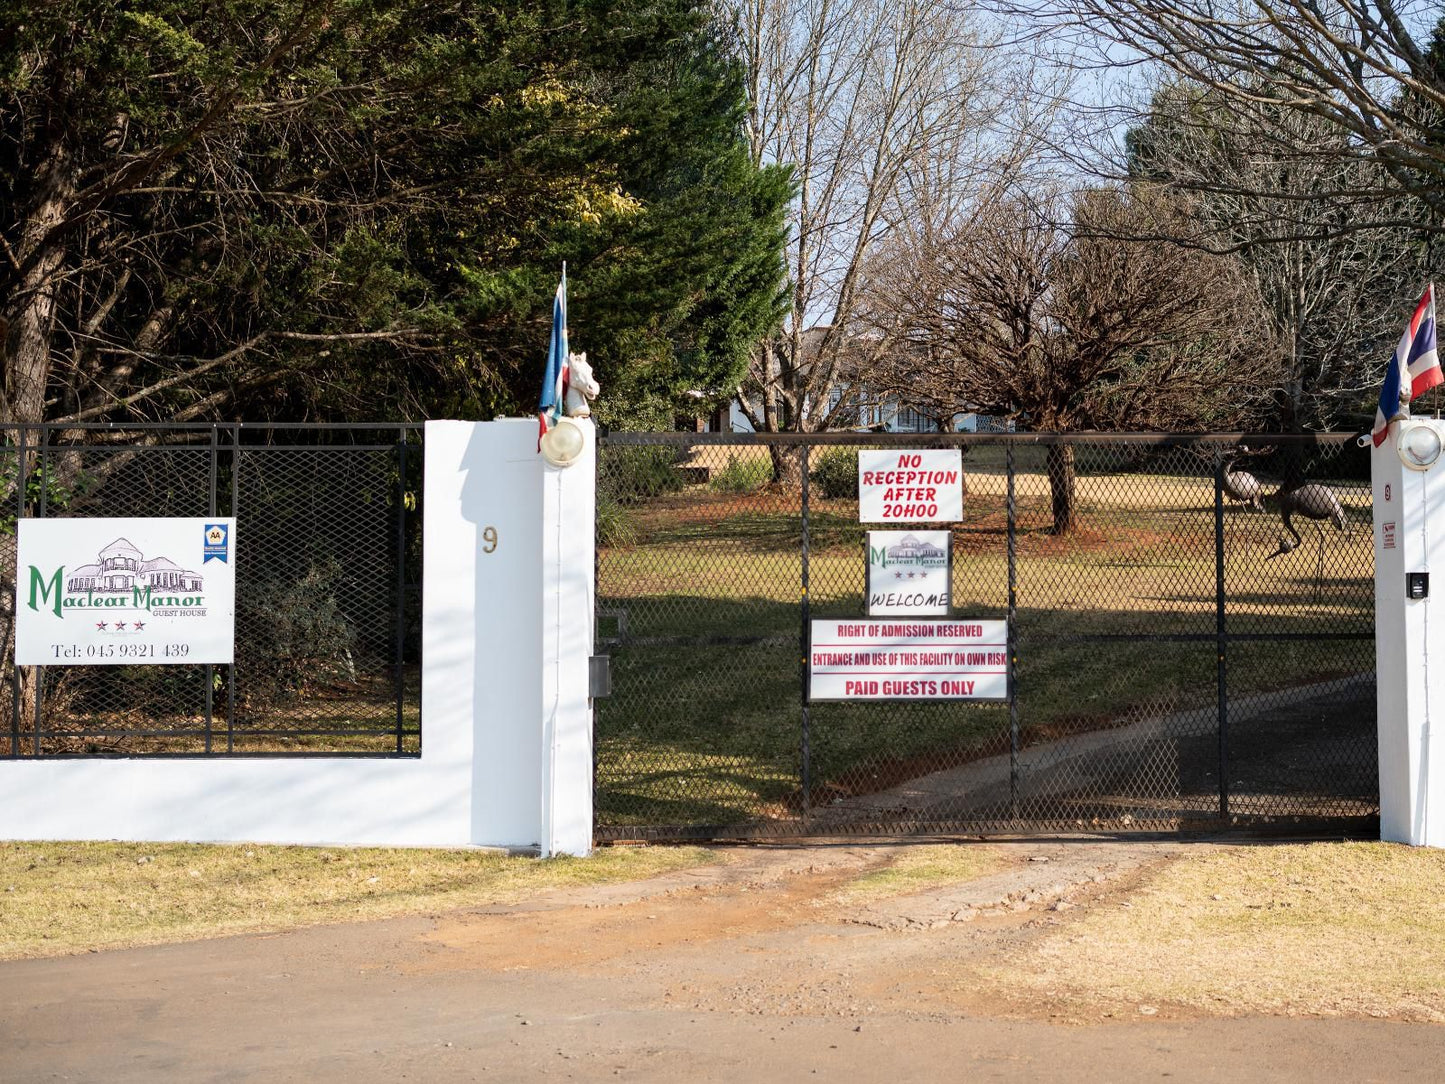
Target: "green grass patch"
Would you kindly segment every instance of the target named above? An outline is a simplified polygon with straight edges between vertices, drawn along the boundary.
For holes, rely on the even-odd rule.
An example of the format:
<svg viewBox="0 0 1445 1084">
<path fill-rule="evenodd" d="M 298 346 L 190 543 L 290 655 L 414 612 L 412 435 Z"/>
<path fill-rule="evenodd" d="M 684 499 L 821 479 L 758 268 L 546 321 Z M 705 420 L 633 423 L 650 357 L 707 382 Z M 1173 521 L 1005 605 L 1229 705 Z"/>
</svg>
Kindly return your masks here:
<svg viewBox="0 0 1445 1084">
<path fill-rule="evenodd" d="M 614 665 L 614 694 L 598 707 L 599 816 L 602 823 L 734 823 L 796 813 L 801 804 L 802 723 L 801 518 L 796 496 L 770 490 L 739 496 L 695 486 L 637 508 L 640 544 L 601 551 L 599 630 Z M 1047 478 L 1020 474 L 1016 547 L 1019 721 L 1024 745 L 1212 705 L 1217 696 L 1213 485 L 1209 478 L 1141 471 L 1107 476 L 1080 473 L 1078 531 L 1060 538 L 1050 533 Z M 1365 673 L 1373 668 L 1373 582 L 1367 494 L 1340 487 L 1352 528 L 1320 534 L 1304 523 L 1305 545 L 1271 561 L 1281 529 L 1278 516 L 1229 509 L 1225 519 L 1226 628 L 1235 635 L 1292 634 L 1296 640 L 1233 641 L 1227 648 L 1230 696 L 1289 688 Z M 814 704 L 809 735 L 813 785 L 863 793 L 1008 748 L 1006 708 L 955 704 Z M 1001 474 L 971 473 L 965 522 L 954 526 L 954 614 L 996 619 L 1008 613 L 1007 535 Z M 863 532 L 853 500 L 814 500 L 810 511 L 808 593 L 812 617 L 860 616 L 864 608 Z M 1353 633 L 1356 640 L 1323 639 L 1323 635 Z"/>
</svg>

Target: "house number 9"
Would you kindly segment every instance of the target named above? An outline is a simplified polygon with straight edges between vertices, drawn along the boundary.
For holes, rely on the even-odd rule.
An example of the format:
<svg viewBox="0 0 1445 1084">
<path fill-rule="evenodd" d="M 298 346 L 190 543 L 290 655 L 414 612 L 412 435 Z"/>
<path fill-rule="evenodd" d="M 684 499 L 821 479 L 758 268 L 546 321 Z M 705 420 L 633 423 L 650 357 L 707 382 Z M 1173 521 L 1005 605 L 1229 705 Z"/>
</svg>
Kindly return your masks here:
<svg viewBox="0 0 1445 1084">
<path fill-rule="evenodd" d="M 489 554 L 493 552 L 497 549 L 498 541 L 498 534 L 496 528 L 492 526 L 487 526 L 482 533 L 484 544 L 482 548 L 483 552 Z"/>
</svg>

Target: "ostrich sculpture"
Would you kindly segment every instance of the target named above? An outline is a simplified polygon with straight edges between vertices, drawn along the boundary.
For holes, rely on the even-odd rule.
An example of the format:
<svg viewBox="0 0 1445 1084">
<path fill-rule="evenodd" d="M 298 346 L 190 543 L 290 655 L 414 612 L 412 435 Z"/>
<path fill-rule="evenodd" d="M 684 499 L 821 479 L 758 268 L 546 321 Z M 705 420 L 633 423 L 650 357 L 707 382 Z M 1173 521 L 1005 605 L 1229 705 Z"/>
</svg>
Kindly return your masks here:
<svg viewBox="0 0 1445 1084">
<path fill-rule="evenodd" d="M 1237 454 L 1224 461 L 1222 476 L 1222 490 L 1224 495 L 1257 511 L 1263 511 L 1264 489 L 1258 479 L 1250 472 L 1235 468 L 1239 458 Z"/>
<path fill-rule="evenodd" d="M 1344 532 L 1347 526 L 1345 513 L 1337 497 L 1329 487 L 1315 482 L 1287 490 L 1281 488 L 1266 499 L 1278 504 L 1283 525 L 1293 538 L 1280 537 L 1277 550 L 1265 559 L 1269 560 L 1292 551 L 1302 544 L 1302 538 L 1291 522 L 1292 515 L 1300 515 L 1315 522 L 1319 542 L 1315 578 L 1310 601 L 1316 601 L 1323 576 L 1323 560 L 1325 540 L 1322 522 L 1328 520 L 1337 531 Z"/>
</svg>

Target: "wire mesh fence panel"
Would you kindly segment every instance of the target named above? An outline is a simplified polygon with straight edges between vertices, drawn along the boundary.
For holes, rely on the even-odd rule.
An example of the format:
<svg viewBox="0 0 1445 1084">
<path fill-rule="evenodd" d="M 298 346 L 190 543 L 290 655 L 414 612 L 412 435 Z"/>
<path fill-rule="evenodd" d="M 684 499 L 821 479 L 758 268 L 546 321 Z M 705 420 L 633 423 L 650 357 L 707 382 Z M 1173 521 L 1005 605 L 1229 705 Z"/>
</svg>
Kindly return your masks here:
<svg viewBox="0 0 1445 1084">
<path fill-rule="evenodd" d="M 404 427 L 367 429 L 295 425 L 254 431 L 242 426 L 152 426 L 121 435 L 102 429 L 37 427 L 6 429 L 0 462 L 8 492 L 0 559 L 8 586 L 3 671 L 11 718 L 4 755 L 305 754 L 413 754 L 419 750 L 419 517 L 406 515 L 420 489 L 420 445 L 407 462 Z M 12 665 L 16 522 L 22 518 L 209 517 L 237 516 L 235 665 L 55 666 L 16 668 Z"/>
<path fill-rule="evenodd" d="M 138 750 L 180 753 L 205 751 L 214 721 L 208 713 L 208 694 L 215 676 L 207 667 L 194 665 L 74 666 L 31 667 L 21 673 L 23 707 L 20 726 L 32 753 L 120 753 Z M 38 490 L 33 494 L 31 514 L 49 518 L 205 516 L 210 508 L 212 453 L 206 445 L 98 448 L 40 445 Z M 103 548 L 128 542 L 123 538 L 94 535 L 96 562 Z"/>
<path fill-rule="evenodd" d="M 813 701 L 808 709 L 812 781 L 808 829 L 815 832 L 866 833 L 1003 818 L 1008 816 L 1010 725 L 1007 706 L 956 701 L 887 701 L 860 703 Z M 1008 614 L 1007 466 L 997 449 L 968 449 L 963 456 L 965 499 L 962 520 L 950 525 L 908 523 L 860 524 L 858 503 L 859 453 L 889 449 L 884 442 L 862 440 L 810 448 L 808 599 L 812 618 L 851 618 L 867 613 L 865 537 L 874 528 L 902 533 L 904 542 L 916 532 L 947 525 L 953 528 L 950 589 L 953 613 L 967 617 L 1002 618 Z M 896 586 L 909 589 L 900 568 Z"/>
<path fill-rule="evenodd" d="M 1247 456 L 1235 456 L 1226 463 L 1226 474 L 1246 473 L 1268 480 L 1263 510 L 1236 501 L 1223 519 L 1223 578 L 1229 691 L 1227 809 L 1231 821 L 1269 823 L 1324 818 L 1366 821 L 1379 813 L 1374 667 L 1374 548 L 1368 452 L 1350 443 L 1256 442 Z"/>
<path fill-rule="evenodd" d="M 614 655 L 614 696 L 598 704 L 599 835 L 1186 829 L 1202 825 L 1365 821 L 1378 811 L 1374 746 L 1372 563 L 1367 461 L 1339 438 L 1070 437 L 833 435 L 808 437 L 627 434 L 604 438 L 599 469 L 599 649 Z M 1014 671 L 1008 704 L 943 701 L 808 702 L 801 653 L 810 620 L 865 614 L 865 531 L 881 527 L 950 529 L 953 616 L 1011 620 Z M 949 524 L 861 524 L 858 501 L 859 450 L 961 447 L 967 497 L 961 519 Z"/>
<path fill-rule="evenodd" d="M 398 600 L 396 532 L 398 469 L 396 449 L 379 447 L 241 448 L 236 451 L 234 500 L 238 519 L 235 724 L 228 737 L 235 749 L 249 751 L 329 748 L 340 742 L 353 751 L 396 751 L 398 738 L 396 657 Z M 417 721 L 414 713 L 401 747 L 415 749 Z"/>
<path fill-rule="evenodd" d="M 800 462 L 796 450 L 752 446 L 692 448 L 666 443 L 606 444 L 600 450 L 598 469 L 598 649 L 613 654 L 613 695 L 596 703 L 597 823 L 604 829 L 626 825 L 721 826 L 795 821 L 801 807 L 799 682 L 801 653 L 798 589 L 800 573 L 801 501 L 796 487 L 776 484 L 775 478 L 796 478 Z"/>
</svg>

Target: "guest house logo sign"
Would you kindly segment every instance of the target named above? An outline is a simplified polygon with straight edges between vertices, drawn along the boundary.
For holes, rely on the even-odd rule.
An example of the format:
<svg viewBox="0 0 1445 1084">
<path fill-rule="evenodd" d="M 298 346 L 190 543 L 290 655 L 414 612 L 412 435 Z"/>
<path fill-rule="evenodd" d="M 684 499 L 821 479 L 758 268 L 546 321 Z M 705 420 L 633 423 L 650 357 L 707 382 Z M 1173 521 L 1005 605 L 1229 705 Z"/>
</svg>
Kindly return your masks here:
<svg viewBox="0 0 1445 1084">
<path fill-rule="evenodd" d="M 866 541 L 868 556 L 866 613 L 870 616 L 910 614 L 944 616 L 949 615 L 951 598 L 951 537 L 949 531 L 868 531 Z"/>
<path fill-rule="evenodd" d="M 189 663 L 229 663 L 233 661 L 235 597 L 234 519 L 213 518 L 20 519 L 18 536 L 15 661 L 17 665 L 155 665 Z"/>
</svg>

